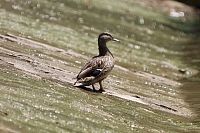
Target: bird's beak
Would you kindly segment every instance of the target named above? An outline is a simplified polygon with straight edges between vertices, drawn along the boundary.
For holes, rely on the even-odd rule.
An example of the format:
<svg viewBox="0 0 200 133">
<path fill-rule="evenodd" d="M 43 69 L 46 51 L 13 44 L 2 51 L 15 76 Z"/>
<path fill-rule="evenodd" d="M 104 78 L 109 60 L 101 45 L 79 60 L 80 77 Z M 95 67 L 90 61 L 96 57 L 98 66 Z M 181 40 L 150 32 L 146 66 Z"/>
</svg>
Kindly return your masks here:
<svg viewBox="0 0 200 133">
<path fill-rule="evenodd" d="M 112 41 L 120 42 L 121 41 L 115 38 L 114 37 Z"/>
</svg>

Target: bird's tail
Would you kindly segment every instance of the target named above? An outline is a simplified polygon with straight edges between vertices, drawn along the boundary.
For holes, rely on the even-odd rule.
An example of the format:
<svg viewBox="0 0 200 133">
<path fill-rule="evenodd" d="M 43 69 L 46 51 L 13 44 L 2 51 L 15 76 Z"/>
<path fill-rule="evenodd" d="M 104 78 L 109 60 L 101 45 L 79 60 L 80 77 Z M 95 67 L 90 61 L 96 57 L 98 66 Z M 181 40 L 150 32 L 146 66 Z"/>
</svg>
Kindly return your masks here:
<svg viewBox="0 0 200 133">
<path fill-rule="evenodd" d="M 77 85 L 76 84 L 78 80 L 76 80 L 73 85 Z"/>
<path fill-rule="evenodd" d="M 75 85 L 77 82 L 78 81 L 77 76 L 72 78 L 73 80 L 77 79 L 76 80 L 73 85 Z"/>
</svg>

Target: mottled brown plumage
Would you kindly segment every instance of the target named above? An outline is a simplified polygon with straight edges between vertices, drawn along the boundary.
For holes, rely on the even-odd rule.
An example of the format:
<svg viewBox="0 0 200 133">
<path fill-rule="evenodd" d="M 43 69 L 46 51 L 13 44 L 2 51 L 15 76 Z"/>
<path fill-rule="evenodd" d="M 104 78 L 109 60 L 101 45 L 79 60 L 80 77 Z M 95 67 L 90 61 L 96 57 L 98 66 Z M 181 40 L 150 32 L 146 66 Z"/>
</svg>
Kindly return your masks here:
<svg viewBox="0 0 200 133">
<path fill-rule="evenodd" d="M 87 86 L 92 85 L 94 91 L 95 91 L 94 84 L 98 82 L 100 86 L 99 92 L 100 90 L 100 92 L 104 91 L 102 84 L 102 80 L 104 80 L 108 75 L 113 68 L 114 66 L 114 58 L 112 54 L 108 48 L 107 47 L 106 43 L 109 41 L 120 41 L 112 37 L 112 35 L 108 33 L 101 33 L 98 38 L 99 55 L 94 57 L 88 62 L 85 64 L 79 73 L 76 78 L 77 80 L 74 84 L 78 83 L 82 83 L 83 86 Z"/>
</svg>

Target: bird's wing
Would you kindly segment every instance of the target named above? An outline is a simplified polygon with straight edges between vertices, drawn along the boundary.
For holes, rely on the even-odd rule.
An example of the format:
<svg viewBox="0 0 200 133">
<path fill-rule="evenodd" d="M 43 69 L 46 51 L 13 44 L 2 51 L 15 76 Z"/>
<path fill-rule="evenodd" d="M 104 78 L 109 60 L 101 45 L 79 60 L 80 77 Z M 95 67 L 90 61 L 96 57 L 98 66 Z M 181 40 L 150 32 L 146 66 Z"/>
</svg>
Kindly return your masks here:
<svg viewBox="0 0 200 133">
<path fill-rule="evenodd" d="M 104 65 L 103 60 L 102 62 L 102 58 L 98 57 L 96 57 L 94 58 L 84 65 L 83 67 L 77 76 L 77 79 L 79 79 L 92 76 L 96 77 L 96 76 L 100 74 L 103 69 Z"/>
</svg>

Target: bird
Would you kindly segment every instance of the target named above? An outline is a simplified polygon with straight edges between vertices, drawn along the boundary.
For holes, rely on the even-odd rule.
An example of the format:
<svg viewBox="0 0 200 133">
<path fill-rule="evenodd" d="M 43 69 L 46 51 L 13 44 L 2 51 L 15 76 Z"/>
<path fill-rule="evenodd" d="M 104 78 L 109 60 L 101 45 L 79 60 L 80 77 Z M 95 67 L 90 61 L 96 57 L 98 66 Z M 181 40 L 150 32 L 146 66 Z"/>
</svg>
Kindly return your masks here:
<svg viewBox="0 0 200 133">
<path fill-rule="evenodd" d="M 88 86 L 92 85 L 93 92 L 94 91 L 103 92 L 105 91 L 103 87 L 102 82 L 109 74 L 113 68 L 115 63 L 114 57 L 112 53 L 110 51 L 107 46 L 107 42 L 112 41 L 119 42 L 119 40 L 113 37 L 110 33 L 104 32 L 98 36 L 98 46 L 99 54 L 96 56 L 95 56 L 84 65 L 76 77 L 76 82 L 73 84 L 76 85 L 76 83 L 81 83 L 82 85 L 80 86 Z M 98 90 L 95 89 L 94 85 L 95 83 L 99 83 L 100 89 Z"/>
</svg>

